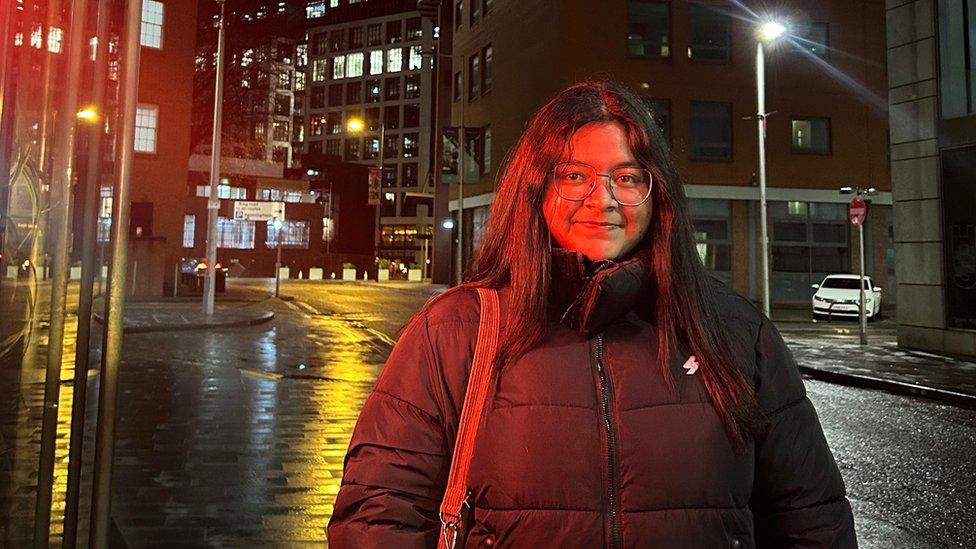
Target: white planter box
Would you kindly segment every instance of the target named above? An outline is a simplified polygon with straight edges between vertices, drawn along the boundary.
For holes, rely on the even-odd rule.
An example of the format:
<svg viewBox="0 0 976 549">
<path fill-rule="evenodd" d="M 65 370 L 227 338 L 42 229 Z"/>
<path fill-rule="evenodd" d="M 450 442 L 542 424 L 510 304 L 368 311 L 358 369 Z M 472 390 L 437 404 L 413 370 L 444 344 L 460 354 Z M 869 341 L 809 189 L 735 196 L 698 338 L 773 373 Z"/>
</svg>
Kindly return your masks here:
<svg viewBox="0 0 976 549">
<path fill-rule="evenodd" d="M 290 276 L 290 268 L 288 267 L 283 267 L 279 268 L 279 277 L 284 280 L 289 278 Z"/>
<path fill-rule="evenodd" d="M 382 268 L 378 270 L 378 281 L 388 281 L 389 279 L 389 271 L 386 269 Z"/>
<path fill-rule="evenodd" d="M 415 282 L 420 282 L 422 279 L 422 273 L 421 269 L 408 269 L 408 281 Z"/>
<path fill-rule="evenodd" d="M 308 280 L 323 280 L 323 274 L 324 272 L 322 268 L 310 268 L 309 273 Z"/>
<path fill-rule="evenodd" d="M 70 267 L 69 280 L 78 280 L 81 278 L 82 270 L 81 266 Z"/>
<path fill-rule="evenodd" d="M 347 281 L 356 281 L 356 269 L 345 269 L 345 267 L 342 271 L 342 280 Z"/>
</svg>

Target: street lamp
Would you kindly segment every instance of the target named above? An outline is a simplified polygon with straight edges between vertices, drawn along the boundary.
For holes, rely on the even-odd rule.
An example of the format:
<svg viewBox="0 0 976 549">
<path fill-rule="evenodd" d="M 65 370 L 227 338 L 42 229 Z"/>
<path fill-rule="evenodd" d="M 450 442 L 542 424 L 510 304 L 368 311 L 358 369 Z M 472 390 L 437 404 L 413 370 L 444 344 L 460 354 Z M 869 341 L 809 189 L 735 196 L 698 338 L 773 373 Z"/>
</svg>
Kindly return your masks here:
<svg viewBox="0 0 976 549">
<path fill-rule="evenodd" d="M 385 134 L 385 121 L 380 126 L 379 160 L 378 164 L 379 170 L 379 184 L 381 193 L 384 182 L 384 170 Z M 357 117 L 350 117 L 346 123 L 346 130 L 351 133 L 356 134 L 364 133 L 367 129 L 367 125 L 364 119 Z M 380 240 L 381 236 L 380 232 L 380 211 L 381 201 L 376 206 L 374 243 L 376 254 L 379 257 Z"/>
<path fill-rule="evenodd" d="M 281 220 L 279 220 L 275 215 L 270 223 L 274 227 L 275 231 L 276 249 L 277 247 L 276 256 L 275 289 L 275 297 L 278 298 L 280 293 L 280 285 L 281 261 L 282 244 L 281 231 L 283 225 Z"/>
<path fill-rule="evenodd" d="M 761 228 L 763 300 L 763 311 L 766 316 L 770 316 L 769 244 L 768 238 L 766 191 L 766 158 L 765 151 L 766 129 L 766 119 L 768 115 L 765 104 L 765 61 L 764 44 L 772 42 L 786 31 L 786 26 L 771 19 L 762 24 L 758 30 L 756 62 L 757 96 L 757 120 L 759 147 L 760 224 Z"/>
</svg>

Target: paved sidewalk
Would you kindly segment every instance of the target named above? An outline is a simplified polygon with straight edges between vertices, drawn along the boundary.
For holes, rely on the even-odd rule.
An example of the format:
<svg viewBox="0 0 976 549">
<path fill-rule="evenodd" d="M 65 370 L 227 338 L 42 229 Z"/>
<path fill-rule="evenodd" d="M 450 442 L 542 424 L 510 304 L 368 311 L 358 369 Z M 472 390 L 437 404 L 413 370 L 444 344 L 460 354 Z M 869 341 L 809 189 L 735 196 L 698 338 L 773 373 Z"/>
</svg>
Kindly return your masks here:
<svg viewBox="0 0 976 549">
<path fill-rule="evenodd" d="M 213 316 L 203 314 L 201 304 L 197 302 L 134 302 L 126 304 L 123 323 L 124 333 L 134 333 L 157 332 L 249 326 L 270 322 L 274 317 L 274 312 L 258 305 L 215 305 Z M 94 315 L 97 322 L 104 323 L 101 312 Z"/>
</svg>

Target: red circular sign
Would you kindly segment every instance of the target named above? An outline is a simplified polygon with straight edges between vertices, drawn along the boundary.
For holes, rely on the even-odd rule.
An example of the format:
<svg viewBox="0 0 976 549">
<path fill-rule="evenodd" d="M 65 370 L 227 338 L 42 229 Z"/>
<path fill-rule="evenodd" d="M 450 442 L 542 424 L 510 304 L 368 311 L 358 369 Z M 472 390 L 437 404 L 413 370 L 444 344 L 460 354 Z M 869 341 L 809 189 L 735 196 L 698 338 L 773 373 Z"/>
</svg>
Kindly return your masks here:
<svg viewBox="0 0 976 549">
<path fill-rule="evenodd" d="M 867 205 L 861 197 L 857 196 L 849 202 L 849 216 L 850 220 L 853 225 L 860 225 L 865 221 L 867 212 Z"/>
</svg>

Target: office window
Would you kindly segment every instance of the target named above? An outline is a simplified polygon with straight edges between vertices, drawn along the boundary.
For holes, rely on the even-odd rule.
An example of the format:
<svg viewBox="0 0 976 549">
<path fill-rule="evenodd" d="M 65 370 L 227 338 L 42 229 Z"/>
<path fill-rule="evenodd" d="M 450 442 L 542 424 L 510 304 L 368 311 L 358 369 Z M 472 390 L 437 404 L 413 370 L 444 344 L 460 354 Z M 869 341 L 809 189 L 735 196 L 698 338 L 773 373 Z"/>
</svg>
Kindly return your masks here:
<svg viewBox="0 0 976 549">
<path fill-rule="evenodd" d="M 671 103 L 669 99 L 659 99 L 641 98 L 650 110 L 666 142 L 670 144 L 671 140 Z"/>
<path fill-rule="evenodd" d="M 418 156 L 418 147 L 419 135 L 416 133 L 408 133 L 403 135 L 403 158 L 412 158 Z"/>
<path fill-rule="evenodd" d="M 378 23 L 376 24 L 372 24 L 367 26 L 367 44 L 370 46 L 374 46 L 379 45 L 383 43 L 382 34 L 382 25 Z"/>
<path fill-rule="evenodd" d="M 396 135 L 386 135 L 384 145 L 384 158 L 395 158 L 399 157 L 400 151 L 400 136 Z"/>
<path fill-rule="evenodd" d="M 715 276 L 724 281 L 731 282 L 731 242 L 730 219 L 731 208 L 728 200 L 706 199 L 688 199 L 688 208 L 693 224 L 696 249 L 703 264 Z"/>
<path fill-rule="evenodd" d="M 945 119 L 969 115 L 976 112 L 976 0 L 938 0 L 939 62 L 939 85 L 941 117 Z"/>
<path fill-rule="evenodd" d="M 402 22 L 398 20 L 396 21 L 390 21 L 386 23 L 386 42 L 389 44 L 394 44 L 402 42 Z"/>
<path fill-rule="evenodd" d="M 469 21 L 469 25 L 473 26 L 475 24 L 480 20 L 481 12 L 480 6 L 481 0 L 470 0 Z"/>
<path fill-rule="evenodd" d="M 334 30 L 329 33 L 329 46 L 331 52 L 337 52 L 345 49 L 345 29 L 340 29 L 338 30 Z"/>
<path fill-rule="evenodd" d="M 312 115 L 309 120 L 310 135 L 317 136 L 325 134 L 326 124 L 326 116 L 321 114 L 316 115 Z"/>
<path fill-rule="evenodd" d="M 454 74 L 453 85 L 453 101 L 458 101 L 461 99 L 462 89 L 462 72 L 458 72 Z"/>
<path fill-rule="evenodd" d="M 406 34 L 405 38 L 407 41 L 418 40 L 422 38 L 422 21 L 420 17 L 414 17 L 406 20 Z"/>
<path fill-rule="evenodd" d="M 697 61 L 703 61 L 726 62 L 731 60 L 731 16 L 729 6 L 725 4 L 709 4 L 691 3 L 689 6 L 690 44 L 688 48 L 688 58 Z"/>
<path fill-rule="evenodd" d="M 329 85 L 328 98 L 328 106 L 332 107 L 343 106 L 343 86 L 340 84 Z M 312 107 L 315 108 L 315 99 L 313 95 L 313 103 Z M 324 92 L 324 88 L 322 88 Z"/>
<path fill-rule="evenodd" d="M 374 159 L 378 157 L 379 149 L 379 137 L 370 137 L 365 140 L 366 147 L 365 150 L 365 159 Z"/>
<path fill-rule="evenodd" d="M 327 116 L 327 132 L 332 135 L 343 134 L 342 114 L 336 111 L 334 112 L 329 112 Z"/>
<path fill-rule="evenodd" d="M 420 97 L 420 74 L 413 74 L 405 77 L 405 92 L 404 97 L 407 99 L 415 99 Z"/>
<path fill-rule="evenodd" d="M 255 225 L 255 221 L 235 220 L 222 217 L 218 217 L 217 230 L 217 247 L 228 249 L 254 249 Z"/>
<path fill-rule="evenodd" d="M 350 49 L 357 49 L 363 47 L 364 43 L 364 32 L 363 27 L 356 27 L 349 30 L 349 45 Z"/>
<path fill-rule="evenodd" d="M 272 127 L 273 140 L 278 141 L 290 141 L 290 126 L 289 122 L 284 122 L 274 121 Z"/>
<path fill-rule="evenodd" d="M 416 187 L 418 183 L 418 164 L 414 163 L 404 163 L 402 166 L 402 186 L 407 187 Z"/>
<path fill-rule="evenodd" d="M 491 126 L 489 125 L 483 128 L 483 156 L 482 173 L 487 173 L 491 171 L 491 143 L 492 139 L 491 134 Z"/>
<path fill-rule="evenodd" d="M 657 58 L 670 56 L 670 4 L 659 0 L 628 0 L 628 24 L 627 43 L 628 55 L 632 57 Z"/>
<path fill-rule="evenodd" d="M 400 128 L 400 107 L 395 105 L 384 107 L 383 114 L 383 122 L 387 130 Z"/>
<path fill-rule="evenodd" d="M 831 153 L 831 130 L 829 118 L 791 118 L 791 148 L 794 153 L 805 153 L 826 155 Z"/>
<path fill-rule="evenodd" d="M 797 24 L 790 30 L 794 38 L 793 42 L 800 50 L 808 53 L 825 60 L 829 59 L 829 36 L 828 23 L 821 23 L 814 22 L 810 23 Z"/>
<path fill-rule="evenodd" d="M 326 140 L 325 147 L 325 154 L 332 156 L 339 156 L 341 153 L 341 140 L 337 139 L 330 139 Z"/>
<path fill-rule="evenodd" d="M 266 126 L 264 122 L 257 122 L 253 124 L 252 130 L 252 134 L 253 138 L 259 140 L 263 140 L 266 134 Z"/>
<path fill-rule="evenodd" d="M 387 72 L 398 72 L 402 70 L 402 48 L 397 47 L 387 50 Z"/>
<path fill-rule="evenodd" d="M 345 158 L 347 161 L 360 160 L 361 150 L 361 138 L 354 138 L 346 139 L 345 144 Z"/>
<path fill-rule="evenodd" d="M 351 78 L 360 77 L 363 75 L 364 53 L 360 52 L 346 55 L 346 77 Z"/>
<path fill-rule="evenodd" d="M 373 103 L 381 101 L 381 94 L 382 90 L 380 80 L 378 79 L 371 79 L 366 81 L 366 103 Z"/>
<path fill-rule="evenodd" d="M 323 32 L 314 34 L 312 38 L 312 49 L 313 55 L 325 55 L 328 51 L 328 37 L 326 33 Z"/>
<path fill-rule="evenodd" d="M 346 84 L 346 104 L 352 105 L 356 105 L 362 102 L 362 81 L 357 81 Z"/>
<path fill-rule="evenodd" d="M 326 5 L 324 0 L 309 0 L 306 5 L 306 19 L 312 19 L 322 17 L 325 13 Z"/>
<path fill-rule="evenodd" d="M 486 17 L 490 12 L 491 12 L 493 4 L 493 0 L 483 0 L 483 12 Z"/>
<path fill-rule="evenodd" d="M 689 152 L 692 159 L 705 160 L 730 160 L 732 156 L 732 103 L 716 102 L 691 102 L 690 146 Z"/>
<path fill-rule="evenodd" d="M 374 50 L 369 52 L 369 75 L 375 75 L 383 73 L 384 57 L 383 50 Z"/>
<path fill-rule="evenodd" d="M 333 58 L 332 65 L 332 79 L 340 79 L 345 78 L 345 56 L 339 56 Z"/>
<path fill-rule="evenodd" d="M 468 100 L 472 101 L 476 99 L 480 92 L 480 56 L 477 54 L 470 57 L 468 64 Z"/>
<path fill-rule="evenodd" d="M 377 107 L 366 109 L 364 118 L 368 131 L 381 131 L 381 122 L 380 118 L 381 114 L 381 109 Z"/>
<path fill-rule="evenodd" d="M 482 53 L 483 61 L 482 80 L 481 84 L 482 88 L 482 93 L 486 93 L 491 90 L 492 78 L 493 50 L 490 44 L 482 49 Z"/>
<path fill-rule="evenodd" d="M 384 83 L 385 91 L 385 100 L 396 100 L 400 98 L 400 77 L 393 77 L 391 78 L 386 78 Z"/>
<path fill-rule="evenodd" d="M 190 248 L 194 247 L 195 233 L 195 215 L 187 214 L 184 219 L 183 240 L 183 248 Z"/>
<path fill-rule="evenodd" d="M 294 89 L 297 93 L 297 91 L 304 91 L 306 88 L 306 73 L 302 71 L 295 72 L 295 82 Z"/>
<path fill-rule="evenodd" d="M 310 90 L 309 104 L 310 108 L 314 109 L 325 108 L 325 86 L 315 86 Z"/>
<path fill-rule="evenodd" d="M 320 82 L 325 81 L 328 68 L 328 60 L 323 58 L 324 59 L 314 59 L 312 66 L 312 82 Z"/>
<path fill-rule="evenodd" d="M 409 48 L 408 65 L 407 70 L 416 70 L 421 69 L 423 64 L 421 52 L 421 46 L 410 46 Z"/>
<path fill-rule="evenodd" d="M 463 2 L 460 1 L 455 4 L 454 17 L 455 30 L 459 29 L 462 23 L 463 7 Z"/>
<path fill-rule="evenodd" d="M 296 68 L 302 68 L 308 65 L 308 44 L 300 44 L 296 46 L 295 54 L 296 56 Z"/>
<path fill-rule="evenodd" d="M 403 108 L 403 127 L 408 128 L 419 127 L 420 123 L 420 104 L 406 104 Z"/>
<path fill-rule="evenodd" d="M 134 149 L 136 152 L 149 153 L 156 153 L 157 149 L 157 141 L 159 114 L 157 105 L 143 104 L 137 105 Z"/>
<path fill-rule="evenodd" d="M 140 43 L 142 46 L 161 49 L 163 44 L 163 32 L 164 6 L 162 2 L 155 0 L 144 0 L 142 8 Z"/>
<path fill-rule="evenodd" d="M 270 222 L 265 223 L 267 227 L 266 246 L 269 248 L 276 248 L 279 243 L 279 238 L 282 247 L 295 248 L 308 248 L 309 242 L 309 222 L 305 220 L 286 220 L 281 222 L 281 228 L 277 229 L 274 223 Z"/>
</svg>

